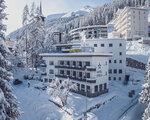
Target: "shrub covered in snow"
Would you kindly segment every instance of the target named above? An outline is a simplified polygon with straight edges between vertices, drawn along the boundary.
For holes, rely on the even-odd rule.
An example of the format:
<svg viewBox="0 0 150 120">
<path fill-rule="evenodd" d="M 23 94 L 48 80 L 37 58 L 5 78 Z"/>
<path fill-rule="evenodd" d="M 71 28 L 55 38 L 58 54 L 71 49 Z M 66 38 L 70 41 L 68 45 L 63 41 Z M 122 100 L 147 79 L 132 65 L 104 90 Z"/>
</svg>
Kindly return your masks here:
<svg viewBox="0 0 150 120">
<path fill-rule="evenodd" d="M 69 79 L 67 79 L 63 81 L 60 83 L 60 80 L 57 78 L 51 82 L 48 88 L 48 93 L 55 99 L 57 99 L 58 98 L 61 103 L 62 107 L 63 106 L 67 105 L 67 99 L 69 96 L 69 92 L 72 90 L 76 90 L 77 88 L 76 84 L 73 84 L 71 80 Z"/>
</svg>

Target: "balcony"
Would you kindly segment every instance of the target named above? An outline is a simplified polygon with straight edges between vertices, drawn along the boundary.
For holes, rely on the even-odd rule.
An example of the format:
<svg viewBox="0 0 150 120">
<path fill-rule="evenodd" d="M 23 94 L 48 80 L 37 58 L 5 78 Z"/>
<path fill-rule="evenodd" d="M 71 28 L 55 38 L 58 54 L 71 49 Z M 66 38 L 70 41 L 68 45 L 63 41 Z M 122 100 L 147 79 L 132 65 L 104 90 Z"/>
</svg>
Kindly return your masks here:
<svg viewBox="0 0 150 120">
<path fill-rule="evenodd" d="M 96 71 L 96 67 L 92 66 L 86 66 L 87 71 Z"/>
<path fill-rule="evenodd" d="M 43 63 L 39 66 L 42 67 L 46 68 L 47 66 L 47 65 Z"/>
<path fill-rule="evenodd" d="M 46 73 L 41 73 L 42 76 L 46 76 L 48 74 Z"/>
<path fill-rule="evenodd" d="M 83 66 L 85 67 L 77 66 L 65 66 L 57 65 L 59 66 L 55 66 L 55 68 L 60 68 L 69 69 L 82 70 L 92 71 L 96 71 L 96 67 L 90 66 L 85 66 L 87 67 Z"/>
<path fill-rule="evenodd" d="M 55 75 L 56 77 L 61 78 L 66 78 L 67 79 L 68 78 L 72 80 L 83 82 L 94 83 L 96 83 L 96 80 L 91 80 L 89 77 L 88 79 L 75 77 L 74 76 L 60 75 Z"/>
</svg>

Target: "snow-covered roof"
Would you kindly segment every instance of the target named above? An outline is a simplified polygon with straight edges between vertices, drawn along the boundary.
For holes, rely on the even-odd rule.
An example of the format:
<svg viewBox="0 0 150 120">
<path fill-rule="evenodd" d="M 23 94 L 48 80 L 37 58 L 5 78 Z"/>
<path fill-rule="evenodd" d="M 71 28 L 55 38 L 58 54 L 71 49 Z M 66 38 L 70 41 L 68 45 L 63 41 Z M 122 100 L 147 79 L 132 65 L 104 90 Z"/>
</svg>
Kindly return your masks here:
<svg viewBox="0 0 150 120">
<path fill-rule="evenodd" d="M 93 57 L 91 56 L 98 57 L 110 57 L 113 55 L 110 53 L 100 53 L 90 52 L 92 53 L 88 52 L 79 52 L 77 53 L 46 53 L 40 54 L 40 56 L 47 57 Z"/>
</svg>

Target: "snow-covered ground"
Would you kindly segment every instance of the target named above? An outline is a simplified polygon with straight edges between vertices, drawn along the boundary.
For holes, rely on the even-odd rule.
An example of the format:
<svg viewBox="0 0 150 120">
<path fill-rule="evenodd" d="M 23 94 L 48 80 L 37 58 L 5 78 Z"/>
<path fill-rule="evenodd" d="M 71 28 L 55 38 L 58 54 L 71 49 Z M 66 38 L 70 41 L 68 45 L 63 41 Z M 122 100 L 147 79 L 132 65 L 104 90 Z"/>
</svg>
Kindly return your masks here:
<svg viewBox="0 0 150 120">
<path fill-rule="evenodd" d="M 23 81 L 23 84 L 19 86 L 12 86 L 14 87 L 14 91 L 20 102 L 20 105 L 23 112 L 24 112 L 19 119 L 20 120 L 70 120 L 74 117 L 75 118 L 80 118 L 80 116 L 83 116 L 83 112 L 85 112 L 86 108 L 86 97 L 74 93 L 70 93 L 70 96 L 69 96 L 67 108 L 69 108 L 72 110 L 67 110 L 73 115 L 68 115 L 65 111 L 59 108 L 51 102 L 48 100 L 52 97 L 48 95 L 46 91 L 39 90 L 34 87 L 37 86 L 42 86 L 42 83 L 38 81 L 31 81 L 31 85 L 28 89 L 27 81 Z M 133 85 L 131 81 L 128 86 L 124 86 L 121 82 L 117 81 L 110 81 L 110 86 L 109 93 L 93 98 L 87 98 L 88 109 L 91 107 L 95 106 L 96 104 L 100 104 L 100 107 L 98 108 L 93 109 L 89 115 L 91 115 L 91 120 L 97 119 L 100 120 L 119 120 L 119 118 L 130 105 L 132 105 L 133 99 L 136 100 L 137 96 L 141 89 L 141 85 L 144 74 L 140 72 L 139 73 L 138 75 L 141 80 L 137 85 Z M 15 78 L 23 79 L 22 75 L 24 74 L 24 70 L 22 69 L 15 69 L 17 70 L 13 72 L 15 73 Z M 133 98 L 129 98 L 128 96 L 128 92 L 133 89 L 134 89 L 136 94 Z M 130 113 L 129 116 L 131 116 Z"/>
</svg>

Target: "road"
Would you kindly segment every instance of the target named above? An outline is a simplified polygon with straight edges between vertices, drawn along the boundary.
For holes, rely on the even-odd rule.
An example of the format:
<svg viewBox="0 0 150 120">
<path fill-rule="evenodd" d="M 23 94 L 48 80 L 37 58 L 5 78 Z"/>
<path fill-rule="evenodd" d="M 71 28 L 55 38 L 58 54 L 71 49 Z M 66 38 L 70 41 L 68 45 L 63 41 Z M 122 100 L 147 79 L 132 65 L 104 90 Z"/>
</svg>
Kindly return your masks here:
<svg viewBox="0 0 150 120">
<path fill-rule="evenodd" d="M 142 120 L 142 118 L 141 118 L 144 111 L 144 109 L 143 105 L 138 102 L 138 97 L 127 107 L 129 108 L 125 108 L 127 109 L 122 113 L 118 119 L 119 120 Z"/>
</svg>

